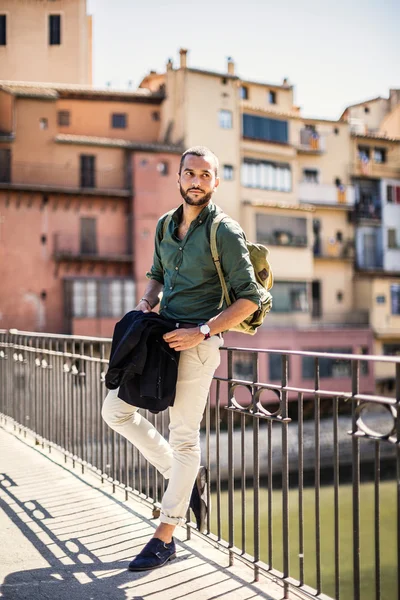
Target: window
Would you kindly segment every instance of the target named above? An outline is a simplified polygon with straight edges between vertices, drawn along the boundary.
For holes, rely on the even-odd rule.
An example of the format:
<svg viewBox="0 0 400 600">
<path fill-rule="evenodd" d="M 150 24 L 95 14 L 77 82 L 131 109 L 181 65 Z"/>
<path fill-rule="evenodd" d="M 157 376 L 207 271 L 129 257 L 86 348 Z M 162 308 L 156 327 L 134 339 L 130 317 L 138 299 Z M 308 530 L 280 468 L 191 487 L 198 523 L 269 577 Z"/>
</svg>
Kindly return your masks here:
<svg viewBox="0 0 400 600">
<path fill-rule="evenodd" d="M 61 15 L 49 15 L 49 45 L 61 45 Z"/>
<path fill-rule="evenodd" d="M 307 288 L 307 283 L 303 282 L 274 282 L 274 304 L 273 311 L 281 313 L 300 312 L 307 313 L 309 310 Z"/>
<path fill-rule="evenodd" d="M 239 90 L 239 94 L 241 99 L 244 100 L 248 100 L 249 98 L 249 91 L 247 86 L 241 86 Z"/>
<path fill-rule="evenodd" d="M 304 169 L 303 172 L 303 181 L 309 183 L 313 183 L 318 184 L 319 182 L 319 174 L 318 170 L 314 169 Z"/>
<path fill-rule="evenodd" d="M 241 175 L 242 185 L 246 187 L 286 192 L 290 192 L 292 187 L 291 170 L 289 164 L 279 164 L 249 159 L 245 159 L 242 164 Z"/>
<path fill-rule="evenodd" d="M 396 186 L 388 185 L 387 188 L 387 202 L 389 203 L 393 203 L 400 204 L 400 186 Z"/>
<path fill-rule="evenodd" d="M 112 116 L 112 128 L 121 129 L 125 129 L 127 126 L 127 115 L 124 113 L 113 113 Z"/>
<path fill-rule="evenodd" d="M 231 129 L 232 127 L 232 112 L 228 110 L 220 110 L 219 113 L 219 124 L 221 128 L 227 129 Z"/>
<path fill-rule="evenodd" d="M 400 344 L 398 343 L 389 343 L 387 344 L 383 344 L 383 354 L 389 356 L 400 356 Z"/>
<path fill-rule="evenodd" d="M 307 222 L 306 218 L 298 217 L 287 217 L 270 214 L 262 214 L 258 213 L 256 216 L 256 231 L 257 241 L 264 244 L 303 247 L 307 247 Z"/>
<path fill-rule="evenodd" d="M 282 372 L 283 354 L 268 354 L 269 370 L 269 379 L 272 381 L 277 380 L 281 380 L 282 376 Z M 288 355 L 288 375 L 290 378 L 290 358 Z"/>
<path fill-rule="evenodd" d="M 332 358 L 319 358 L 318 362 L 319 366 L 319 373 L 321 378 L 346 378 L 351 376 L 351 361 Z M 311 356 L 302 356 L 302 377 L 305 379 L 313 379 L 315 370 L 315 358 Z M 352 348 L 334 348 L 326 349 L 304 348 L 303 351 L 318 352 L 322 352 L 342 354 L 352 354 Z"/>
<path fill-rule="evenodd" d="M 169 173 L 169 163 L 165 161 L 161 161 L 163 162 L 159 162 L 157 166 L 157 169 L 162 176 L 167 176 Z"/>
<path fill-rule="evenodd" d="M 11 183 L 11 150 L 5 148 L 1 149 L 0 147 L 0 183 Z"/>
<path fill-rule="evenodd" d="M 385 163 L 386 161 L 386 149 L 382 148 L 374 148 L 373 156 L 375 164 L 376 163 Z"/>
<path fill-rule="evenodd" d="M 340 243 L 344 242 L 343 241 L 343 235 L 342 230 L 341 232 L 340 230 L 336 232 L 336 241 Z"/>
<path fill-rule="evenodd" d="M 370 111 L 369 107 L 364 107 L 364 111 L 366 114 L 370 112 Z"/>
<path fill-rule="evenodd" d="M 234 169 L 232 165 L 223 165 L 223 179 L 227 181 L 229 181 L 233 180 L 234 173 Z"/>
<path fill-rule="evenodd" d="M 277 142 L 282 143 L 288 143 L 288 122 L 280 120 L 261 117 L 247 114 L 243 114 L 243 137 L 256 140 Z"/>
<path fill-rule="evenodd" d="M 109 317 L 119 318 L 135 307 L 135 286 L 133 281 L 122 279 L 100 279 L 102 280 L 93 279 L 81 280 L 76 280 L 72 282 L 72 316 L 79 318 L 92 317 L 90 318 Z"/>
<path fill-rule="evenodd" d="M 96 188 L 96 157 L 93 155 L 80 155 L 80 186 L 86 188 Z"/>
<path fill-rule="evenodd" d="M 80 219 L 80 251 L 82 255 L 97 255 L 97 223 L 95 218 L 90 218 L 86 217 Z"/>
<path fill-rule="evenodd" d="M 0 15 L 0 46 L 6 46 L 7 44 L 7 17 L 5 14 L 1 14 L 3 15 Z"/>
<path fill-rule="evenodd" d="M 247 352 L 235 351 L 233 354 L 233 378 L 248 381 L 253 381 L 253 356 L 251 352 Z"/>
<path fill-rule="evenodd" d="M 58 111 L 58 116 L 57 114 L 58 121 L 58 125 L 68 127 L 70 124 L 70 112 L 68 111 Z"/>
<path fill-rule="evenodd" d="M 400 315 L 400 284 L 394 284 L 392 285 L 391 286 L 391 302 L 392 314 L 396 315 Z"/>
<path fill-rule="evenodd" d="M 339 135 L 340 131 L 339 128 L 335 127 L 334 129 L 334 133 L 335 135 Z"/>
<path fill-rule="evenodd" d="M 158 121 L 156 122 L 160 121 L 160 112 L 158 111 L 153 111 L 152 114 L 152 120 L 154 121 Z"/>
<path fill-rule="evenodd" d="M 370 147 L 366 146 L 358 146 L 358 158 L 361 160 L 365 159 L 369 160 L 370 156 Z"/>
<path fill-rule="evenodd" d="M 396 229 L 388 229 L 388 248 L 394 249 L 398 248 L 397 239 L 397 233 Z"/>
<path fill-rule="evenodd" d="M 276 92 L 274 91 L 269 91 L 268 94 L 268 100 L 269 104 L 276 104 Z"/>
<path fill-rule="evenodd" d="M 48 119 L 46 118 L 43 118 L 39 119 L 39 125 L 41 130 L 47 130 L 48 128 Z"/>
</svg>

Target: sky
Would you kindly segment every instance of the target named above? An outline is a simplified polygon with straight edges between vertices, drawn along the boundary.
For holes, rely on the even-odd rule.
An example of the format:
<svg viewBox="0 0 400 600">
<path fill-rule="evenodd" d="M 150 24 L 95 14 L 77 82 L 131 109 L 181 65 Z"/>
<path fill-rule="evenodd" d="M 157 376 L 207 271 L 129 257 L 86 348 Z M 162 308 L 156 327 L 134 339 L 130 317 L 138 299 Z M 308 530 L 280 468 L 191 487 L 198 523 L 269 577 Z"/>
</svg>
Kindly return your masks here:
<svg viewBox="0 0 400 600">
<path fill-rule="evenodd" d="M 93 42 L 94 84 L 101 87 L 107 85 L 119 89 L 136 88 L 144 76 L 152 69 L 162 73 L 169 57 L 177 67 L 179 63 L 179 47 L 188 48 L 188 67 L 225 72 L 228 55 L 233 58 L 237 74 L 242 78 L 280 85 L 286 76 L 294 87 L 296 105 L 300 106 L 304 116 L 319 118 L 338 119 L 346 106 L 377 96 L 388 97 L 389 88 L 400 88 L 400 0 L 337 0 L 328 2 L 324 0 L 245 0 L 145 0 L 87 0 L 88 13 L 93 15 L 94 38 Z"/>
</svg>

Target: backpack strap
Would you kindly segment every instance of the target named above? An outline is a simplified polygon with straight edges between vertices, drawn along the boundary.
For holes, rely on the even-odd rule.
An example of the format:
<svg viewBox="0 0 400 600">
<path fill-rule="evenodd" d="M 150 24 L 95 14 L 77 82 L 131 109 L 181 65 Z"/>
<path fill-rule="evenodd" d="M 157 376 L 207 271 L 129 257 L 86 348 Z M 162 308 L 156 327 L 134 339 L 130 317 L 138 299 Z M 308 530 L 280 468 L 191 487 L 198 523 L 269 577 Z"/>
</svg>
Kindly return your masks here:
<svg viewBox="0 0 400 600">
<path fill-rule="evenodd" d="M 173 211 L 168 212 L 166 217 L 163 223 L 162 238 L 160 239 L 163 239 L 170 223 L 172 216 L 175 211 L 175 209 L 171 210 Z"/>
<path fill-rule="evenodd" d="M 229 297 L 229 294 L 221 266 L 218 253 L 216 237 L 217 231 L 219 224 L 228 216 L 223 213 L 219 213 L 213 220 L 211 227 L 210 238 L 210 247 L 212 256 L 220 281 L 222 290 L 222 294 L 220 303 L 218 309 L 222 308 L 224 299 L 228 307 L 231 305 L 231 301 Z"/>
</svg>

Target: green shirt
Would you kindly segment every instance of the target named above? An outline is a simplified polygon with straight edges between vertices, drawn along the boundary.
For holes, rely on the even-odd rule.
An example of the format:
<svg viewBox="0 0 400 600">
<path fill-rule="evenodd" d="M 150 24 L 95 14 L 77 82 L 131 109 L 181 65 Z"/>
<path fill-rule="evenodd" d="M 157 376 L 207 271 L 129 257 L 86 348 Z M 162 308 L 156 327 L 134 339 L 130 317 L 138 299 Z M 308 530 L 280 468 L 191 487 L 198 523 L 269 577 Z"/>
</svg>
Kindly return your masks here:
<svg viewBox="0 0 400 600">
<path fill-rule="evenodd" d="M 164 286 L 160 310 L 160 314 L 170 319 L 199 324 L 207 321 L 226 308 L 225 304 L 219 309 L 222 293 L 220 281 L 212 257 L 210 247 L 210 233 L 213 217 L 223 211 L 211 201 L 192 222 L 184 239 L 180 241 L 176 234 L 183 215 L 182 204 L 174 213 L 163 238 L 163 224 L 167 215 L 163 215 L 157 223 L 153 264 L 150 271 L 145 275 L 150 279 L 154 279 Z M 245 298 L 260 306 L 260 298 L 243 231 L 238 223 L 230 219 L 220 223 L 217 232 L 217 247 L 222 268 L 229 291 L 234 299 Z"/>
</svg>

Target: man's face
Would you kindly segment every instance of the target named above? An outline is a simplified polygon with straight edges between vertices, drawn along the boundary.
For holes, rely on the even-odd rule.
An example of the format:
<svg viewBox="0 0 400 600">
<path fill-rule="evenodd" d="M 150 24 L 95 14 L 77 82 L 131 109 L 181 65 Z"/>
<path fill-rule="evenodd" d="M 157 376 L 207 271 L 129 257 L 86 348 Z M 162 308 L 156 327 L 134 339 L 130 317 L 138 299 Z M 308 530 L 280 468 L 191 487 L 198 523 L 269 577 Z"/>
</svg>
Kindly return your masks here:
<svg viewBox="0 0 400 600">
<path fill-rule="evenodd" d="M 182 197 L 187 204 L 194 206 L 204 206 L 209 203 L 214 192 L 219 184 L 219 179 L 215 173 L 215 165 L 211 158 L 192 155 L 187 155 L 182 166 L 182 170 L 177 179 L 178 184 Z"/>
</svg>

